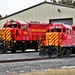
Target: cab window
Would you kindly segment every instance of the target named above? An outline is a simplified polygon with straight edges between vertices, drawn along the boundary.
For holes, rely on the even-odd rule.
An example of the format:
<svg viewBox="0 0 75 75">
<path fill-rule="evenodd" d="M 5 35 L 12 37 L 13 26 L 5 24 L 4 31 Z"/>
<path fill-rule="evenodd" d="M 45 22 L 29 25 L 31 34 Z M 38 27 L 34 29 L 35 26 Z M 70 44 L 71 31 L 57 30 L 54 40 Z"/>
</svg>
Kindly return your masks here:
<svg viewBox="0 0 75 75">
<path fill-rule="evenodd" d="M 26 25 L 22 25 L 23 29 L 23 30 L 27 30 L 27 26 Z"/>
<path fill-rule="evenodd" d="M 18 25 L 18 29 L 21 29 L 21 25 Z"/>
<path fill-rule="evenodd" d="M 11 24 L 13 25 L 8 25 L 9 28 L 17 28 L 17 25 L 15 24 Z"/>
<path fill-rule="evenodd" d="M 68 29 L 67 27 L 67 33 L 70 34 L 71 34 L 71 29 Z"/>
<path fill-rule="evenodd" d="M 61 29 L 52 29 L 51 32 L 61 32 Z"/>
</svg>

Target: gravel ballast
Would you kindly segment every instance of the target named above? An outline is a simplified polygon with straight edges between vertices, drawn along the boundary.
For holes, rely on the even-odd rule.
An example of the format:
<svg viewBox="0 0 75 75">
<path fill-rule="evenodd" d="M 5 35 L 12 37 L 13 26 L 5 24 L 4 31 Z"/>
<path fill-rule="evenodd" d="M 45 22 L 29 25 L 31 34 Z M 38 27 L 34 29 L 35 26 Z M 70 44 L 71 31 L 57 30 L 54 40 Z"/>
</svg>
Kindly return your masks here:
<svg viewBox="0 0 75 75">
<path fill-rule="evenodd" d="M 74 69 L 73 65 L 74 67 L 75 65 L 75 58 L 68 58 L 58 59 L 59 58 L 55 59 L 43 60 L 32 61 L 20 62 L 4 63 L 0 63 L 0 74 L 3 75 L 12 74 L 19 73 L 23 73 L 36 71 L 45 70 L 51 69 L 64 68 L 64 66 L 66 66 L 70 68 L 71 65 Z"/>
</svg>

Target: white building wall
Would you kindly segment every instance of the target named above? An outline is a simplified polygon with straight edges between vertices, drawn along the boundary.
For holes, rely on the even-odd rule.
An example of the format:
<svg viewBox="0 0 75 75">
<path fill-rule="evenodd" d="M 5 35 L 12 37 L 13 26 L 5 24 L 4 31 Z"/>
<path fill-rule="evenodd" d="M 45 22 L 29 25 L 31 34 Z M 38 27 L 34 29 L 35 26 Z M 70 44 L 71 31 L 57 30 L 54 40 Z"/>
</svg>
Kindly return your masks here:
<svg viewBox="0 0 75 75">
<path fill-rule="evenodd" d="M 1 28 L 3 24 L 7 21 L 11 19 L 16 20 L 25 21 L 26 22 L 35 21 L 45 23 L 49 23 L 49 19 L 56 19 L 69 18 L 73 18 L 73 24 L 75 24 L 75 9 L 73 8 L 61 6 L 52 4 L 44 3 L 46 4 L 42 4 L 38 6 L 32 8 L 19 13 L 11 16 L 4 19 L 0 20 L 0 28 Z M 58 10 L 59 8 L 61 12 L 56 11 Z"/>
</svg>

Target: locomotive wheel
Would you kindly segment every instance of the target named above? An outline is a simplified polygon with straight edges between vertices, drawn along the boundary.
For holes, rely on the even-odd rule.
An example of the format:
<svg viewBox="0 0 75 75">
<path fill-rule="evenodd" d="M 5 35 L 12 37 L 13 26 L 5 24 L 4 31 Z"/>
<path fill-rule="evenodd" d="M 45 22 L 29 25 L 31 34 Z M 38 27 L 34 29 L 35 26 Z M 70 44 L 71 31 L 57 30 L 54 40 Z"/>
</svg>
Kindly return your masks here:
<svg viewBox="0 0 75 75">
<path fill-rule="evenodd" d="M 41 48 L 39 54 L 39 56 L 44 56 L 44 48 Z"/>
<path fill-rule="evenodd" d="M 60 57 L 62 55 L 59 53 L 57 53 L 57 57 Z"/>
<path fill-rule="evenodd" d="M 51 54 L 51 50 L 49 48 L 45 48 L 47 49 L 44 49 L 44 54 L 50 56 Z"/>
<path fill-rule="evenodd" d="M 65 50 L 66 56 L 69 56 L 71 54 L 71 50 L 67 49 Z"/>
<path fill-rule="evenodd" d="M 51 57 L 52 56 L 52 52 L 51 49 L 48 49 L 48 56 Z"/>
<path fill-rule="evenodd" d="M 6 42 L 1 39 L 0 40 L 0 52 L 5 53 L 8 51 L 8 47 L 6 43 Z"/>
<path fill-rule="evenodd" d="M 48 56 L 49 49 L 47 47 L 44 52 L 46 56 L 47 54 Z"/>
<path fill-rule="evenodd" d="M 69 56 L 71 53 L 71 49 L 64 48 L 61 53 L 61 55 L 64 55 Z"/>
<path fill-rule="evenodd" d="M 44 49 L 43 53 L 46 57 L 47 56 L 51 57 L 52 55 L 52 53 L 50 52 L 52 52 L 50 48 L 45 48 L 47 49 Z"/>
<path fill-rule="evenodd" d="M 6 44 L 4 45 L 3 43 L 3 47 L 2 52 L 5 53 L 8 51 L 7 45 Z"/>
</svg>

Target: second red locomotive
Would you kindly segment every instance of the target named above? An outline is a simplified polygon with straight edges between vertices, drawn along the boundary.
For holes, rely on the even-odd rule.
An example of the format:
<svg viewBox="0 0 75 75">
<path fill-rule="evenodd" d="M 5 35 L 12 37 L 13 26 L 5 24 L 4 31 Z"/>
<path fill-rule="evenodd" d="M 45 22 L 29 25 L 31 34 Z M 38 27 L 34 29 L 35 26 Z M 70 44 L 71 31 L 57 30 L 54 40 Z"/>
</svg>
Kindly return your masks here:
<svg viewBox="0 0 75 75">
<path fill-rule="evenodd" d="M 40 40 L 42 41 L 41 44 L 40 55 L 45 56 L 45 55 L 50 56 L 55 55 L 59 56 L 64 55 L 68 56 L 73 53 L 75 53 L 75 49 L 74 51 L 75 47 L 75 25 L 71 25 L 73 26 L 59 23 L 54 23 L 50 25 L 49 25 L 46 31 L 46 40 Z"/>
</svg>

